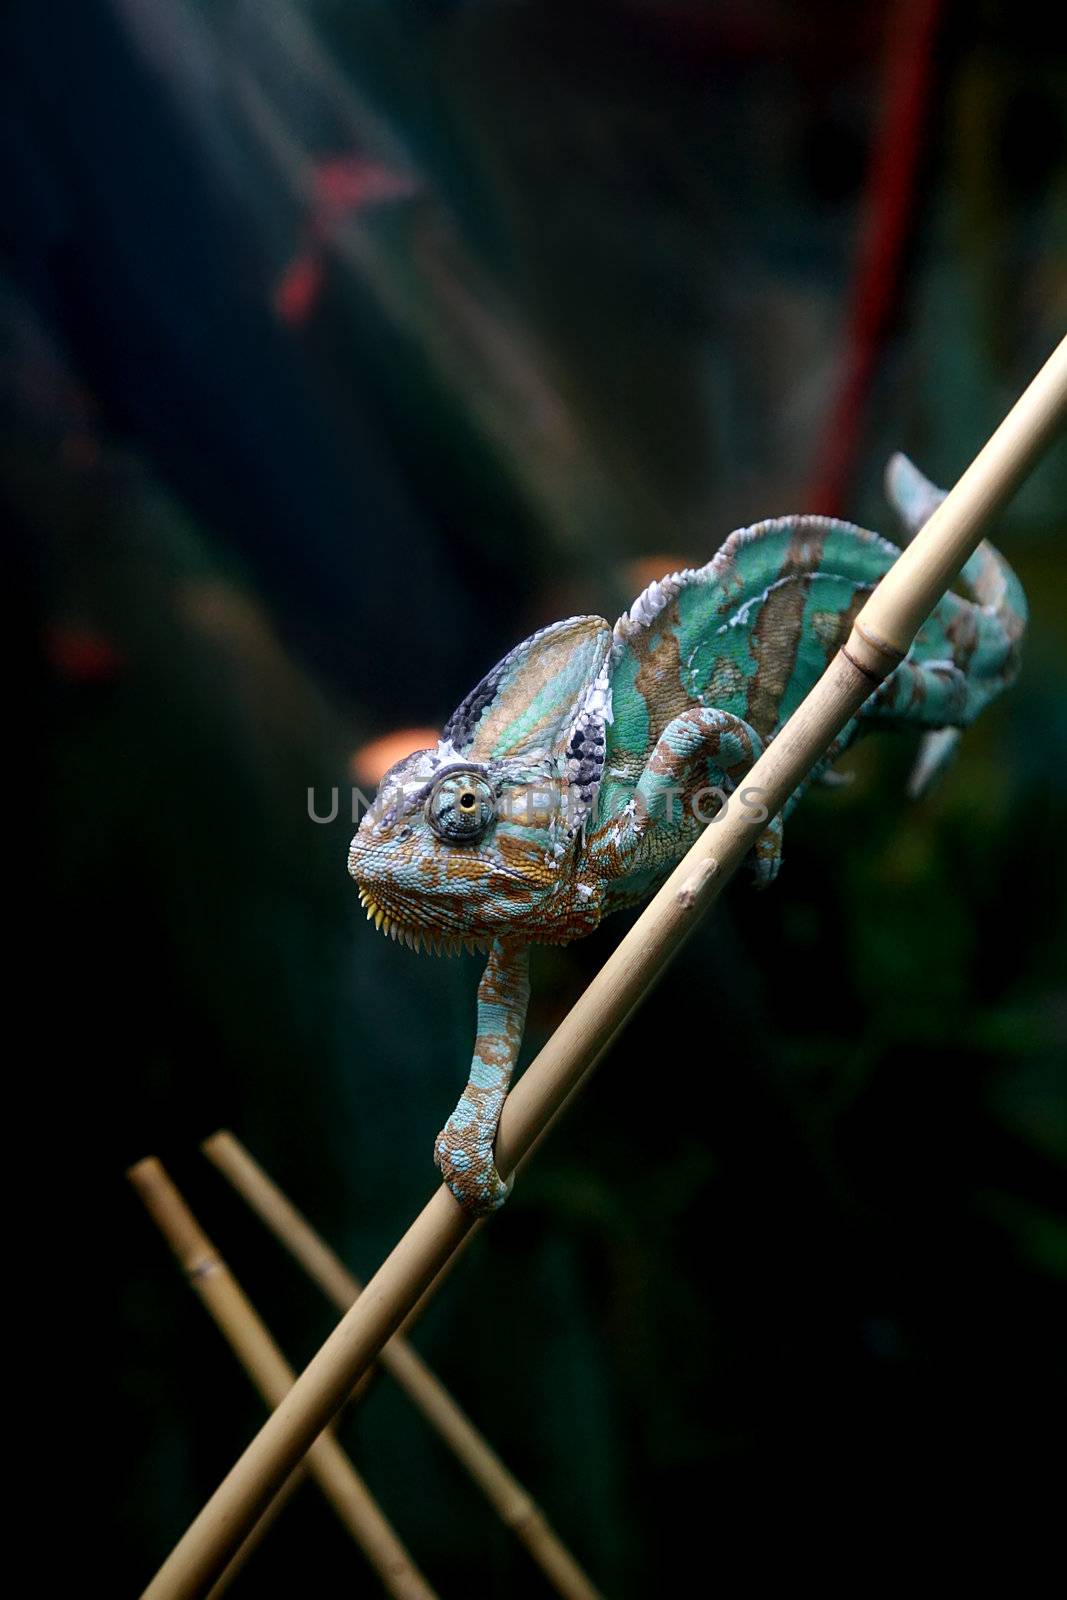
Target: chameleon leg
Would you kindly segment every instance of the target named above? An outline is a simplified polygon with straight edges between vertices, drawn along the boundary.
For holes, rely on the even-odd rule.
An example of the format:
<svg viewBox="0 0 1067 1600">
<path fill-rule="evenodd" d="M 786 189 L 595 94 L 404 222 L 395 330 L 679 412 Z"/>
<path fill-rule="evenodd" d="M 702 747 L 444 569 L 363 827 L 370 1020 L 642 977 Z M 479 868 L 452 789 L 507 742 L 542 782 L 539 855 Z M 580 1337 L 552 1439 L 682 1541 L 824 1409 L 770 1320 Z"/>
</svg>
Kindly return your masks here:
<svg viewBox="0 0 1067 1600">
<path fill-rule="evenodd" d="M 969 688 L 967 677 L 950 659 L 927 661 L 908 658 L 898 666 L 865 704 L 860 713 L 836 739 L 826 755 L 791 796 L 783 811 L 787 818 L 812 783 L 828 776 L 834 763 L 864 729 L 882 723 L 924 730 L 924 738 L 907 787 L 910 798 L 917 798 L 951 761 L 959 739 L 959 728 L 967 719 Z"/>
<path fill-rule="evenodd" d="M 733 714 L 717 708 L 692 707 L 673 719 L 662 732 L 611 842 L 615 876 L 677 859 L 703 826 L 712 821 L 727 803 L 759 806 L 759 796 L 748 796 L 741 781 L 763 750 L 763 740 L 750 724 Z M 775 818 L 761 834 L 751 854 L 758 883 L 772 882 L 781 862 L 781 819 Z"/>
<path fill-rule="evenodd" d="M 861 715 L 864 720 L 884 720 L 930 729 L 960 726 L 966 719 L 969 688 L 966 674 L 950 660 L 926 661 L 907 658 L 890 675 L 862 709 Z"/>
<path fill-rule="evenodd" d="M 435 1161 L 454 1196 L 467 1209 L 478 1214 L 494 1210 L 505 1201 L 512 1185 L 500 1178 L 494 1163 L 494 1143 L 501 1111 L 520 1048 L 529 995 L 528 946 L 495 939 L 478 991 L 476 1040 L 468 1084 L 456 1108 L 435 1141 Z"/>
</svg>

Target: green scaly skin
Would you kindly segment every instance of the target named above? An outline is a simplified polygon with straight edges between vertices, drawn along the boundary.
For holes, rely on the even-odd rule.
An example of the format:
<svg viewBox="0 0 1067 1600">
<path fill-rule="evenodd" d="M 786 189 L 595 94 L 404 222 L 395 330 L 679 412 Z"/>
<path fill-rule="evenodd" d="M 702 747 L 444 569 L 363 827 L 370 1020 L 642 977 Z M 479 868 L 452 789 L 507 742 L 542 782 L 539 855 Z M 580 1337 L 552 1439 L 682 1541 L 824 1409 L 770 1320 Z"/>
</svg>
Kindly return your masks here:
<svg viewBox="0 0 1067 1600">
<path fill-rule="evenodd" d="M 436 1142 L 435 1160 L 457 1200 L 477 1214 L 494 1210 L 509 1193 L 492 1156 L 497 1124 L 521 1044 L 528 996 L 528 945 L 565 942 L 589 933 L 608 912 L 640 903 L 657 889 L 708 822 L 727 804 L 742 804 L 757 823 L 767 816 L 744 776 L 847 639 L 855 614 L 900 552 L 882 537 L 842 521 L 802 515 L 776 519 L 733 533 L 707 565 L 652 584 L 613 628 L 600 617 L 575 617 L 542 630 L 511 651 L 457 708 L 435 748 L 416 752 L 390 770 L 352 842 L 348 864 L 370 918 L 393 938 L 442 951 L 485 948 L 489 960 L 478 991 L 476 1043 L 467 1088 Z M 1026 598 L 1008 565 L 985 543 L 962 570 L 973 599 L 947 594 L 922 626 L 907 657 L 873 693 L 782 813 L 861 735 L 874 726 L 914 727 L 926 732 L 918 775 L 924 784 L 950 755 L 953 740 L 1016 675 L 1026 620 Z M 903 456 L 895 456 L 886 471 L 889 498 L 911 532 L 920 526 L 942 497 Z M 781 815 L 763 829 L 751 854 L 757 882 L 770 883 L 781 865 Z"/>
</svg>

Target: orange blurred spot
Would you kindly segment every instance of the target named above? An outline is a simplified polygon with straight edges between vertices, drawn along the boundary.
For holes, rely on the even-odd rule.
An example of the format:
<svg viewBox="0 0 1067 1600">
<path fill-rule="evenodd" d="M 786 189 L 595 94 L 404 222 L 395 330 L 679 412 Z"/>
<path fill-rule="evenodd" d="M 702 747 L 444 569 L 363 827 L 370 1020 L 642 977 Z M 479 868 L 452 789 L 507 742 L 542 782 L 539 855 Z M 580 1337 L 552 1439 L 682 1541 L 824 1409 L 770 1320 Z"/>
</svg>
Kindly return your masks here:
<svg viewBox="0 0 1067 1600">
<path fill-rule="evenodd" d="M 678 571 L 684 570 L 693 564 L 690 560 L 682 556 L 670 554 L 642 557 L 626 563 L 623 570 L 627 591 L 635 597 L 641 593 L 654 581 L 662 579 Z"/>
<path fill-rule="evenodd" d="M 351 776 L 360 784 L 376 785 L 392 766 L 415 751 L 436 745 L 440 730 L 428 727 L 412 727 L 392 732 L 364 745 L 353 754 L 349 762 Z"/>
</svg>

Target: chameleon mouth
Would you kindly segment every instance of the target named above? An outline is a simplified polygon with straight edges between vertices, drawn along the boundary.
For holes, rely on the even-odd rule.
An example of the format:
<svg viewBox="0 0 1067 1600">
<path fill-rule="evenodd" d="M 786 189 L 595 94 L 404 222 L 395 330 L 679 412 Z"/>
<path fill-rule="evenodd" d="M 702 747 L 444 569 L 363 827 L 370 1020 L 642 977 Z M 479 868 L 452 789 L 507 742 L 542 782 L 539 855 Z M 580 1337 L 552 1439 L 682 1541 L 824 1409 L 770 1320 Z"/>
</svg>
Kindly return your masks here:
<svg viewBox="0 0 1067 1600">
<path fill-rule="evenodd" d="M 360 885 L 358 889 L 360 902 L 365 907 L 368 921 L 373 921 L 375 928 L 392 939 L 403 943 L 415 951 L 426 950 L 435 954 L 450 956 L 466 951 L 474 953 L 488 951 L 488 942 L 477 938 L 450 934 L 434 929 L 409 924 L 378 903 L 368 889 Z"/>
</svg>

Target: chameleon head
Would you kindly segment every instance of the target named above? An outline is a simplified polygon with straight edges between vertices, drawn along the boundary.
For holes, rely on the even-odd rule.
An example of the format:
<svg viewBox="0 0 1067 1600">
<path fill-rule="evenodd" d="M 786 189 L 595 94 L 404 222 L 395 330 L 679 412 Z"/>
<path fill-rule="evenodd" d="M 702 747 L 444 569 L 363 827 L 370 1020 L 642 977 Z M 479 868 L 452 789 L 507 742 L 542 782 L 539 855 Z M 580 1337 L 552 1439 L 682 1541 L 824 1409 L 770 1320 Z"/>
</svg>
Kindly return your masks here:
<svg viewBox="0 0 1067 1600">
<path fill-rule="evenodd" d="M 508 654 L 452 715 L 436 748 L 415 752 L 388 771 L 351 844 L 348 864 L 370 918 L 383 931 L 410 944 L 448 951 L 509 935 L 552 940 L 574 936 L 596 923 L 596 910 L 578 891 L 572 866 L 582 828 L 594 802 L 603 767 L 605 722 L 611 715 L 604 671 L 611 635 L 600 618 L 576 618 L 541 631 Z"/>
</svg>

